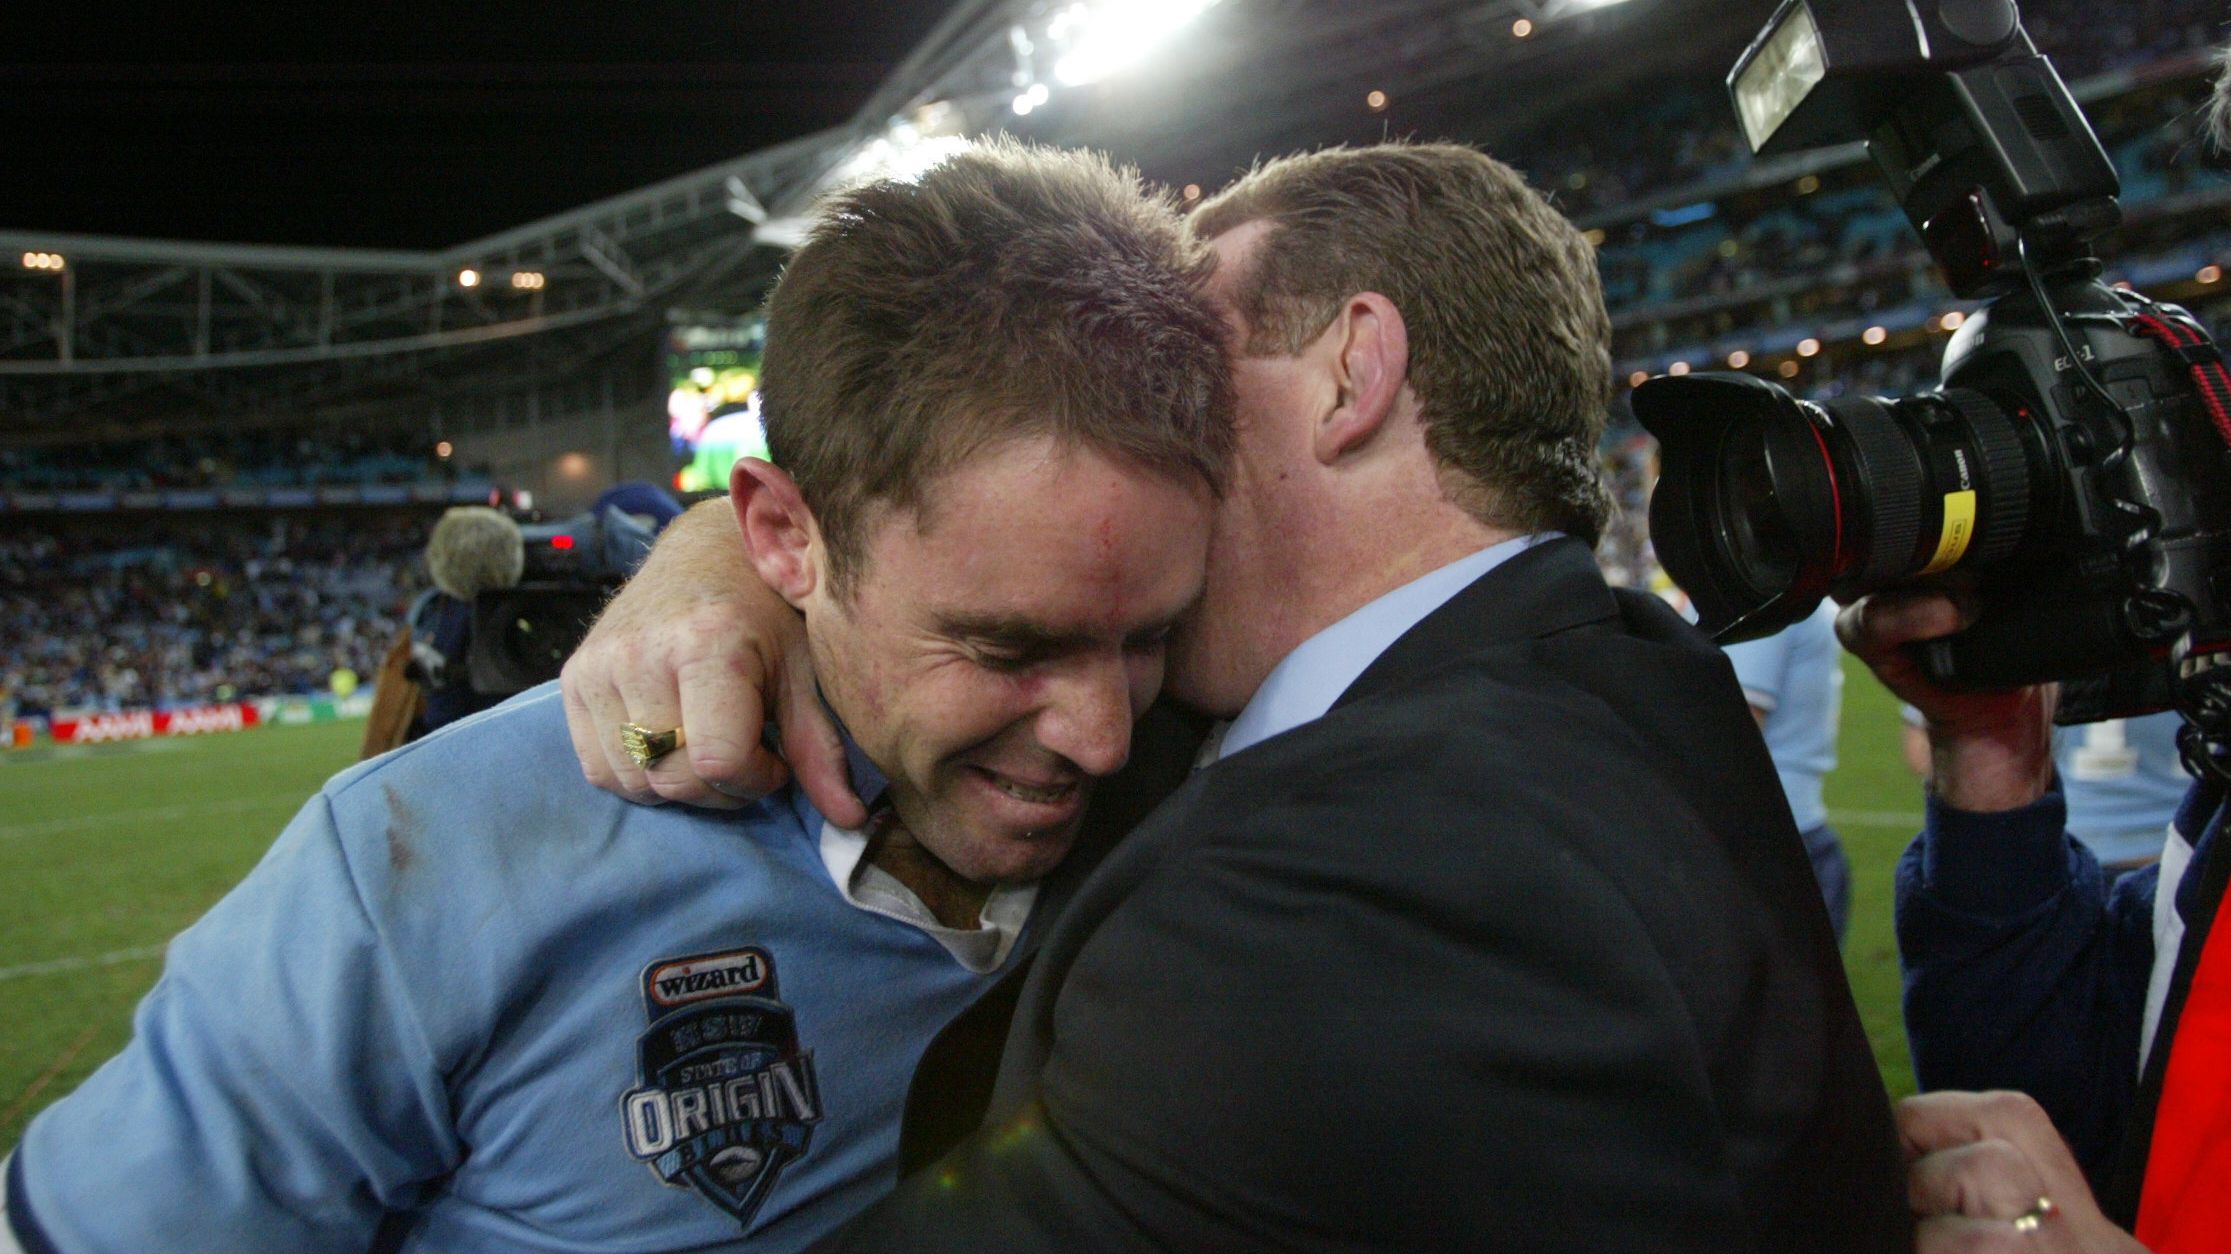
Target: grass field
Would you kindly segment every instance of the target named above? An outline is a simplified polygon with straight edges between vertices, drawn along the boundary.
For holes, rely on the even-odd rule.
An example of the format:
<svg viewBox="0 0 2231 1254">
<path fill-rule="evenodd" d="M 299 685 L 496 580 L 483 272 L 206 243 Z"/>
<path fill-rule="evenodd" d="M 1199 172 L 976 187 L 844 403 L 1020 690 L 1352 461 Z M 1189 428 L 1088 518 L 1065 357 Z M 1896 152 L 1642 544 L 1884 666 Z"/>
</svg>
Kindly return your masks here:
<svg viewBox="0 0 2231 1254">
<path fill-rule="evenodd" d="M 31 1114 L 69 1091 L 126 1040 L 132 1008 L 158 975 L 163 942 L 201 914 L 251 867 L 300 803 L 355 755 L 362 724 L 345 722 L 83 749 L 34 750 L 0 756 L 0 1147 L 13 1145 Z M 1855 903 L 1846 964 L 1877 1055 L 1894 1095 L 1912 1091 L 1910 1069 L 1898 1009 L 1898 974 L 1890 921 L 1890 869 L 1918 822 L 1918 789 L 1897 760 L 1895 704 L 1864 671 L 1848 666 L 1840 769 L 1828 783 L 1828 800 L 1855 865 Z"/>
</svg>

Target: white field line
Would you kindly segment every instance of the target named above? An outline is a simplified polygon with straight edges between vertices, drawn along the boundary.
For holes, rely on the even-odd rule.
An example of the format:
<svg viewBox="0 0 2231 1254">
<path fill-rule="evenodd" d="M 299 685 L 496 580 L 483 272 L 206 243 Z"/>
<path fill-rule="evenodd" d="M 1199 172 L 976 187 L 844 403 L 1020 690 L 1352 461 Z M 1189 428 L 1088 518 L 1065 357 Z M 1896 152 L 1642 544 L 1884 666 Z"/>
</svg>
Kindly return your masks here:
<svg viewBox="0 0 2231 1254">
<path fill-rule="evenodd" d="M 99 967 L 103 967 L 158 958 L 165 952 L 168 942 L 113 951 L 104 954 L 61 958 L 47 961 L 0 968 L 0 981 Z"/>
<path fill-rule="evenodd" d="M 205 815 L 245 814 L 262 810 L 295 809 L 303 803 L 301 798 L 262 797 L 203 803 L 186 803 L 122 811 L 113 811 L 12 824 L 0 824 L 0 840 L 46 836 L 91 829 L 126 826 L 137 823 L 156 823 Z"/>
</svg>

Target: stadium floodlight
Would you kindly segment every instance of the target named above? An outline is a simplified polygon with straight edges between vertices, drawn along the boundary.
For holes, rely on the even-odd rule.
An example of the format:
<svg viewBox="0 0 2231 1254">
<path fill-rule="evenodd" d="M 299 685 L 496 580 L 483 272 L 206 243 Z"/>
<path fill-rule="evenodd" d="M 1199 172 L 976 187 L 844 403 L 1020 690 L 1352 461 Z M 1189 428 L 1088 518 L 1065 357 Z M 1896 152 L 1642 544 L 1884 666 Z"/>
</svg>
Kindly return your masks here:
<svg viewBox="0 0 2231 1254">
<path fill-rule="evenodd" d="M 49 272 L 59 272 L 67 268 L 67 263 L 61 254 L 43 251 L 30 251 L 22 254 L 21 263 L 24 268 L 34 270 Z"/>
<path fill-rule="evenodd" d="M 862 145 L 839 166 L 828 182 L 833 187 L 877 180 L 915 181 L 936 165 L 968 147 L 968 140 L 958 135 L 924 136 L 909 123 L 897 123 L 884 134 Z"/>
<path fill-rule="evenodd" d="M 1060 50 L 1053 63 L 1053 79 L 1065 86 L 1079 86 L 1101 80 L 1133 67 L 1219 0 L 1100 0 L 1096 3 L 1076 3 L 1054 13 L 1046 28 L 1048 40 Z"/>
<path fill-rule="evenodd" d="M 968 138 L 956 133 L 926 133 L 925 125 L 943 126 L 955 123 L 959 114 L 949 109 L 929 115 L 918 109 L 914 119 L 894 120 L 882 134 L 859 144 L 816 186 L 817 193 L 880 180 L 915 182 L 936 165 L 967 148 Z M 752 237 L 757 244 L 793 250 L 803 244 L 811 231 L 812 219 L 797 212 L 786 212 L 779 215 L 765 214 L 754 225 Z"/>
<path fill-rule="evenodd" d="M 479 270 L 472 268 L 464 268 L 459 271 L 456 277 L 456 281 L 459 287 L 469 289 L 478 287 L 482 280 L 482 275 Z"/>
<path fill-rule="evenodd" d="M 1517 0 L 1517 8 L 1536 23 L 1546 23 L 1588 12 L 1612 7 L 1626 2 L 1626 0 Z M 1521 38 L 1531 31 L 1518 34 Z"/>
</svg>

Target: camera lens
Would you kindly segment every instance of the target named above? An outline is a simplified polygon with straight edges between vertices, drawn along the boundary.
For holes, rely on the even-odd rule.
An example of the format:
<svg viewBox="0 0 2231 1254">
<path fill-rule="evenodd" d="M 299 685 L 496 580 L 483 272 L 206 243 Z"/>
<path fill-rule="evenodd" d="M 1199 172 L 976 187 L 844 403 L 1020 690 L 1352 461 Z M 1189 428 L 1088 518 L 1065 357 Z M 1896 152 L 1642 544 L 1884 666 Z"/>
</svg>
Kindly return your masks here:
<svg viewBox="0 0 2231 1254">
<path fill-rule="evenodd" d="M 1895 401 L 1852 399 L 1816 406 L 1749 375 L 1708 374 L 1648 381 L 1633 396 L 1637 416 L 1660 441 L 1662 473 L 1651 508 L 1652 537 L 1666 569 L 1697 606 L 1701 627 L 1724 640 L 1750 639 L 1776 632 L 1809 614 L 1825 595 L 1856 596 L 1914 576 L 2001 560 L 2019 543 L 2029 517 L 2029 470 L 2019 435 L 2000 408 L 1982 393 L 1958 390 Z"/>
<path fill-rule="evenodd" d="M 583 639 L 606 597 L 605 591 L 596 587 L 537 583 L 481 594 L 473 604 L 473 632 L 468 657 L 469 680 L 476 692 L 508 695 L 556 678 L 566 660 Z"/>
<path fill-rule="evenodd" d="M 1781 507 L 1781 493 L 1776 490 L 1774 468 L 1765 443 L 1747 431 L 1739 438 L 1724 441 L 1720 475 L 1716 490 L 1729 526 L 1724 541 L 1735 564 L 1753 584 L 1771 589 L 1789 586 L 1796 578 L 1802 553 L 1794 530 Z"/>
</svg>

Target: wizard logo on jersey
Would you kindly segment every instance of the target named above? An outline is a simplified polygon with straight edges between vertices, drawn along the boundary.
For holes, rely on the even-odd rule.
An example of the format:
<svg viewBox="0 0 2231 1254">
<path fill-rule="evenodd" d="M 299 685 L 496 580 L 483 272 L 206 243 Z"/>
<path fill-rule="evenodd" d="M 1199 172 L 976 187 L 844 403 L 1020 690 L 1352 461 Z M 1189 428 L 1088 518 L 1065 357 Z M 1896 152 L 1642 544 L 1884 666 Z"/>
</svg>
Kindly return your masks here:
<svg viewBox="0 0 2231 1254">
<path fill-rule="evenodd" d="M 643 972 L 642 989 L 650 1025 L 639 1041 L 639 1081 L 621 1100 L 626 1148 L 669 1186 L 692 1188 L 748 1226 L 786 1166 L 804 1154 L 822 1110 L 810 1052 L 800 1049 L 792 1010 L 779 999 L 773 959 L 761 948 L 744 949 L 657 961 Z"/>
</svg>

